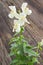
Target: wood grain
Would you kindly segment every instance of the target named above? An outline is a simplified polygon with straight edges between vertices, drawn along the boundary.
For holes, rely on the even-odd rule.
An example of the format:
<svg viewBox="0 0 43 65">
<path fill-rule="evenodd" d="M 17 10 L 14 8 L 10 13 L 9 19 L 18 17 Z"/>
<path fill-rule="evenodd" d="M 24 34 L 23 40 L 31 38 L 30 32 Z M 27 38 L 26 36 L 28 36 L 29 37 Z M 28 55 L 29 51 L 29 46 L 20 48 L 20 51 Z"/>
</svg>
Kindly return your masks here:
<svg viewBox="0 0 43 65">
<path fill-rule="evenodd" d="M 3 46 L 3 43 L 6 48 L 3 50 L 7 49 L 8 53 L 9 51 L 9 47 L 8 43 L 9 41 L 12 37 L 14 33 L 12 33 L 12 30 L 13 20 L 8 17 L 9 11 L 10 13 L 9 5 L 15 5 L 18 11 L 18 9 L 22 9 L 20 8 L 23 2 L 28 2 L 28 7 L 32 10 L 32 14 L 29 16 L 27 16 L 27 18 L 31 25 L 29 25 L 27 24 L 25 28 L 25 32 L 23 33 L 26 38 L 29 42 L 30 44 L 34 45 L 38 44 L 36 43 L 42 40 L 40 39 L 43 39 L 43 0 L 0 0 L 0 39 L 1 37 L 0 43 L 2 40 L 2 44 Z M 43 65 L 43 63 L 41 64 L 42 65 Z M 7 63 L 6 65 L 8 65 Z M 42 53 L 42 55 L 43 55 L 43 54 Z"/>
<path fill-rule="evenodd" d="M 11 61 L 11 58 L 10 58 L 6 49 L 0 37 L 0 65 L 9 65 Z"/>
</svg>

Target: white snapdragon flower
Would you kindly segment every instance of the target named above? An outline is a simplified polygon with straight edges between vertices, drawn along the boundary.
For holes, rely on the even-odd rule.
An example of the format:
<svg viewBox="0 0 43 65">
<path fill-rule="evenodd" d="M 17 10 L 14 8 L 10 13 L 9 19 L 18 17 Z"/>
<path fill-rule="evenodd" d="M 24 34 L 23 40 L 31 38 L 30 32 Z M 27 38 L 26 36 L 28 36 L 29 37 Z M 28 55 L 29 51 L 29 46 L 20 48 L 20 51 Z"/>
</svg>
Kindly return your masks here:
<svg viewBox="0 0 43 65">
<path fill-rule="evenodd" d="M 20 26 L 22 26 L 26 23 L 30 24 L 30 22 L 28 22 L 27 18 L 26 20 L 26 15 L 24 13 L 20 13 L 19 19 L 18 23 L 19 21 Z"/>
<path fill-rule="evenodd" d="M 11 10 L 9 16 L 8 14 L 9 18 L 15 18 L 13 17 L 18 18 L 19 16 L 19 15 L 16 11 L 16 7 L 14 6 L 9 6 L 10 10 Z"/>
<path fill-rule="evenodd" d="M 25 23 L 25 22 L 29 24 L 30 24 L 27 20 L 25 16 L 21 13 L 20 12 L 20 16 L 18 20 L 14 20 L 13 32 L 16 31 L 16 32 L 20 32 L 20 27 L 24 25 Z"/>
<path fill-rule="evenodd" d="M 13 32 L 16 31 L 16 32 L 20 32 L 20 30 L 21 26 L 22 26 L 26 23 L 30 24 L 26 18 L 26 16 L 31 14 L 33 12 L 27 8 L 27 3 L 23 3 L 21 7 L 22 11 L 23 12 L 17 13 L 16 8 L 15 6 L 9 6 L 10 10 L 11 10 L 9 15 L 7 15 L 11 18 L 15 18 L 14 17 L 18 20 L 14 20 Z"/>
<path fill-rule="evenodd" d="M 20 32 L 20 23 L 19 25 L 18 20 L 14 20 L 13 32 L 16 31 L 16 32 Z"/>
<path fill-rule="evenodd" d="M 23 3 L 21 7 L 21 8 L 24 13 L 24 14 L 29 15 L 33 12 L 30 10 L 29 9 L 27 6 L 28 4 L 27 3 Z"/>
</svg>

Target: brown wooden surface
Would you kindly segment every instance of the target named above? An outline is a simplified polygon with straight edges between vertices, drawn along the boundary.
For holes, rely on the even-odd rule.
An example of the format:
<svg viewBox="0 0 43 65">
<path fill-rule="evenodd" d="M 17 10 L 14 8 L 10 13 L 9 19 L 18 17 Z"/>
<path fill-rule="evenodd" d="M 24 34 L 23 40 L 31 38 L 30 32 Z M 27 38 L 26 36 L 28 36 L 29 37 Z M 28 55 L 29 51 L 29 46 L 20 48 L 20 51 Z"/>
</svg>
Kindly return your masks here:
<svg viewBox="0 0 43 65">
<path fill-rule="evenodd" d="M 10 63 L 9 63 L 11 60 L 11 58 L 10 58 L 6 49 L 0 37 L 0 43 L 1 41 L 0 46 L 0 65 L 10 65 Z"/>
<path fill-rule="evenodd" d="M 26 18 L 29 20 L 29 19 L 32 20 L 30 22 L 31 23 L 31 26 L 28 25 L 26 26 L 24 35 L 26 37 L 26 39 L 30 41 L 30 44 L 33 44 L 36 45 L 37 42 L 40 41 L 41 39 L 43 39 L 43 0 L 0 0 L 0 38 L 1 38 L 0 43 L 2 43 L 2 45 L 5 45 L 3 47 L 5 46 L 5 49 L 4 50 L 6 49 L 9 52 L 9 46 L 8 43 L 10 39 L 13 36 L 14 33 L 12 33 L 12 25 L 13 23 L 12 22 L 13 22 L 13 20 L 9 19 L 8 14 L 9 14 L 10 10 L 9 10 L 9 7 L 8 7 L 9 5 L 15 5 L 17 7 L 18 10 L 23 2 L 28 2 L 28 7 L 32 10 L 33 13 L 29 17 Z M 42 53 L 42 60 L 43 60 L 43 53 Z M 4 65 L 3 63 L 3 61 L 1 61 L 2 62 L 2 65 Z M 43 65 L 43 62 L 40 64 Z M 0 59 L 2 55 L 0 55 Z M 9 65 L 9 64 L 5 64 L 5 65 Z M 0 48 L 1 48 L 1 45 L 0 45 Z M 2 53 L 4 54 L 2 50 Z M 4 62 L 5 62 L 5 59 L 4 59 Z M 0 50 L 1 51 L 1 49 Z M 1 52 L 0 52 L 1 53 Z M 9 60 L 10 60 L 10 59 Z M 8 61 L 7 61 L 8 62 Z"/>
</svg>

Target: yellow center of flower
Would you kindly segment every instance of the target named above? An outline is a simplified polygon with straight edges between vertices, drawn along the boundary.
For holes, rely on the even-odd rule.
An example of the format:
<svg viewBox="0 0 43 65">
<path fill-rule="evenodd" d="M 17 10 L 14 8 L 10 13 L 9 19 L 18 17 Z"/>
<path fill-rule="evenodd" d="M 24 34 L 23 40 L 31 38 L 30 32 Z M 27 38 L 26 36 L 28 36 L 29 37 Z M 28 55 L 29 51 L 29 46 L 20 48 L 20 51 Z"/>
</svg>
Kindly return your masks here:
<svg viewBox="0 0 43 65">
<path fill-rule="evenodd" d="M 18 28 L 18 24 L 17 23 L 14 25 L 14 29 L 17 29 Z"/>
<path fill-rule="evenodd" d="M 28 12 L 28 8 L 25 8 L 24 11 L 26 14 Z"/>
<path fill-rule="evenodd" d="M 21 20 L 24 20 L 25 18 L 25 16 L 23 16 L 22 15 Z"/>
<path fill-rule="evenodd" d="M 12 9 L 11 14 L 14 14 L 16 12 L 13 10 Z"/>
</svg>

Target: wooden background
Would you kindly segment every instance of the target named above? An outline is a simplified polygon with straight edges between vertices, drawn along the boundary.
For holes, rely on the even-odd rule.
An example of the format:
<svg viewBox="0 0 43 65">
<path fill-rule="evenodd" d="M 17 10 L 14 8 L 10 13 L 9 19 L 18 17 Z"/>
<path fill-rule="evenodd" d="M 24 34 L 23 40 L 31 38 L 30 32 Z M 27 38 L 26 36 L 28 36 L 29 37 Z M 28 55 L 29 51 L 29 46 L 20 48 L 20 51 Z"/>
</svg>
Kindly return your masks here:
<svg viewBox="0 0 43 65">
<path fill-rule="evenodd" d="M 43 0 L 0 0 L 0 65 L 9 65 L 11 60 L 12 59 L 8 56 L 9 48 L 8 41 L 9 43 L 9 41 L 12 37 L 14 33 L 12 33 L 12 26 L 13 22 L 12 24 L 13 20 L 9 19 L 8 15 L 10 11 L 8 6 L 10 5 L 14 5 L 18 8 L 16 9 L 20 9 L 22 3 L 24 2 L 28 2 L 28 7 L 32 10 L 32 14 L 28 17 L 27 16 L 28 21 L 30 18 L 31 22 L 30 20 L 31 26 L 27 25 L 26 26 L 24 36 L 25 36 L 28 41 L 29 39 L 29 43 L 33 45 L 34 45 L 38 44 L 36 43 L 42 40 L 40 39 L 43 39 Z M 43 65 L 43 51 L 41 54 L 42 58 L 40 62 L 42 63 L 39 65 Z"/>
</svg>

